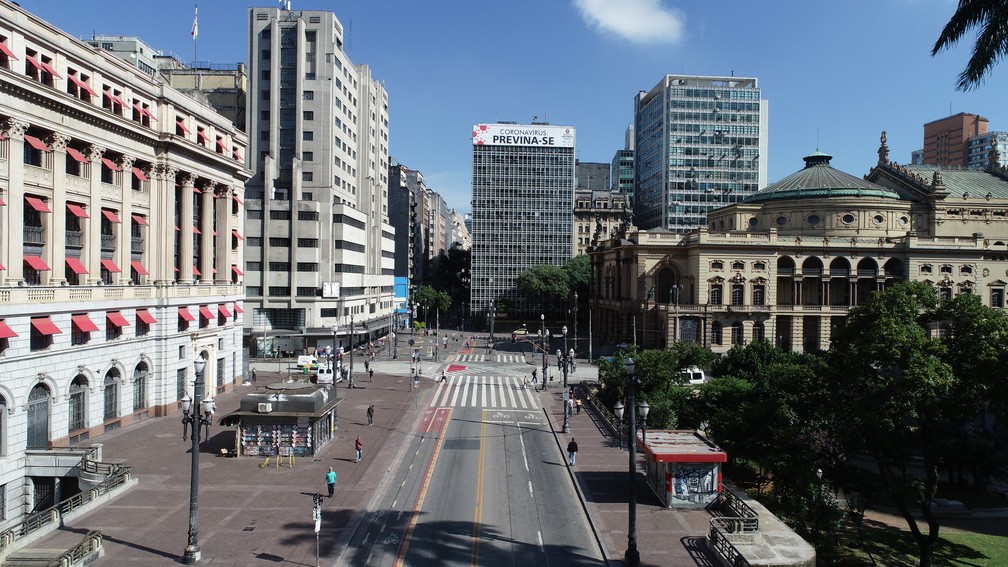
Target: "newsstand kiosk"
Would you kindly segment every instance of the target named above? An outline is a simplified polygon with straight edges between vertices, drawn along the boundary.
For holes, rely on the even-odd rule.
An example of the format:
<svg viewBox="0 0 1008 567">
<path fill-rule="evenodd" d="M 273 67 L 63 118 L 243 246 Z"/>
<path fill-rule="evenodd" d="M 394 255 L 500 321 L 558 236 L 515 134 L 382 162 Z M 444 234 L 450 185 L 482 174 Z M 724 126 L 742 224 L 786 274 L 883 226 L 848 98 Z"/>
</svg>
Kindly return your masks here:
<svg viewBox="0 0 1008 567">
<path fill-rule="evenodd" d="M 716 500 L 722 488 L 722 465 L 727 459 L 726 453 L 697 432 L 689 430 L 647 430 L 646 434 L 640 430 L 637 435 L 638 446 L 642 447 L 646 461 L 646 478 L 649 485 L 667 508 L 701 508 Z"/>
<path fill-rule="evenodd" d="M 237 427 L 235 456 L 255 456 L 308 457 L 316 455 L 338 429 L 337 407 L 342 398 L 337 398 L 335 386 L 328 384 L 313 384 L 303 381 L 276 382 L 242 397 L 239 409 L 222 417 L 219 422 L 222 426 Z"/>
</svg>

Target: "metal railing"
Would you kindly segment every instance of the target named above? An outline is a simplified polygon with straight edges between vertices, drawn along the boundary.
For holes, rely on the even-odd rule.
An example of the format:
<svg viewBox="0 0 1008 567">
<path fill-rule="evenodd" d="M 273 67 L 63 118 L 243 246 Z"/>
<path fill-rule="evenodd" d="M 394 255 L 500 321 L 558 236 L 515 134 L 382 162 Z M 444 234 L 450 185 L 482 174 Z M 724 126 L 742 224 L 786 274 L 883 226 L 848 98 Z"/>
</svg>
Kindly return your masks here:
<svg viewBox="0 0 1008 567">
<path fill-rule="evenodd" d="M 80 543 L 64 552 L 58 557 L 53 559 L 46 564 L 46 567 L 67 567 L 78 563 L 85 560 L 87 556 L 99 550 L 103 545 L 103 537 L 100 531 L 89 531 Z"/>
<path fill-rule="evenodd" d="M 720 492 L 719 498 L 722 508 L 733 516 L 719 516 L 711 519 L 708 537 L 710 548 L 724 560 L 724 564 L 734 567 L 750 567 L 751 564 L 734 544 L 754 542 L 759 534 L 759 521 L 758 514 L 745 502 L 729 490 Z"/>
<path fill-rule="evenodd" d="M 752 565 L 726 536 L 712 524 L 708 537 L 708 542 L 711 549 L 720 557 L 724 560 L 724 564 L 733 567 L 751 567 Z"/>
<path fill-rule="evenodd" d="M 16 525 L 0 533 L 0 554 L 12 547 L 14 543 L 47 526 L 59 523 L 60 518 L 127 483 L 132 477 L 132 467 L 117 464 L 101 463 L 85 458 L 81 460 L 80 469 L 91 473 L 104 473 L 108 475 L 104 481 L 86 492 L 81 492 L 47 509 L 32 514 Z"/>
</svg>

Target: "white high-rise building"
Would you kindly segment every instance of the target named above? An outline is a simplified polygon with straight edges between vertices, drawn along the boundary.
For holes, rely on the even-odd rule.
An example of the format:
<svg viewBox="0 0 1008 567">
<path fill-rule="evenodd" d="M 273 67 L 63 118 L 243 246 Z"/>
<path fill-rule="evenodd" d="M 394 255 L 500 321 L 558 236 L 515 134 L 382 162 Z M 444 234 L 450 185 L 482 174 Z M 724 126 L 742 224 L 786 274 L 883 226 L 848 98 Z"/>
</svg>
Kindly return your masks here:
<svg viewBox="0 0 1008 567">
<path fill-rule="evenodd" d="M 667 75 L 648 92 L 641 91 L 635 99 L 635 169 L 634 206 L 635 224 L 643 228 L 663 227 L 675 232 L 685 232 L 706 225 L 707 211 L 740 201 L 767 184 L 767 100 L 762 100 L 756 77 Z"/>
<path fill-rule="evenodd" d="M 250 166 L 255 173 L 247 185 L 247 290 L 253 316 L 246 326 L 257 339 L 253 351 L 310 349 L 332 344 L 335 329 L 339 342 L 348 347 L 351 322 L 357 342 L 388 327 L 393 306 L 394 232 L 388 217 L 388 94 L 366 65 L 355 65 L 344 51 L 343 26 L 332 12 L 253 8 L 249 12 L 249 112 Z"/>
<path fill-rule="evenodd" d="M 485 312 L 490 303 L 505 300 L 513 309 L 521 310 L 523 306 L 515 291 L 515 281 L 518 275 L 531 267 L 545 264 L 562 266 L 574 255 L 573 226 L 575 167 L 575 127 L 543 124 L 526 125 L 498 123 L 473 126 L 471 308 L 474 315 Z M 541 307 L 528 305 L 529 310 Z"/>
<path fill-rule="evenodd" d="M 101 448 L 92 448 L 90 440 L 103 433 L 177 411 L 183 394 L 192 397 L 196 359 L 205 361 L 204 380 L 210 395 L 231 389 L 242 377 L 243 265 L 243 190 L 251 172 L 245 168 L 246 136 L 210 106 L 176 90 L 110 53 L 78 40 L 8 1 L 0 4 L 0 220 L 0 532 L 19 533 L 22 519 L 88 489 L 95 476 L 77 479 L 85 459 L 102 460 Z"/>
</svg>

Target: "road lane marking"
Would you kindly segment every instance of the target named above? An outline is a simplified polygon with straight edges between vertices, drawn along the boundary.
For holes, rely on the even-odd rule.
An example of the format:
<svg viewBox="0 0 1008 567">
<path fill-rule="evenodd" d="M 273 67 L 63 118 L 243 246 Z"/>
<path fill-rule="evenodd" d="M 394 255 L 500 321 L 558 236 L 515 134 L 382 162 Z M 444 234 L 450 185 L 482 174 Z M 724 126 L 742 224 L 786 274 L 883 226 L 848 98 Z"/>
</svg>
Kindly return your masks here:
<svg viewBox="0 0 1008 567">
<path fill-rule="evenodd" d="M 514 394 L 515 387 L 509 384 L 507 390 L 507 392 L 511 402 L 511 407 L 517 407 Z M 502 395 L 502 404 L 503 402 L 503 393 Z"/>
<path fill-rule="evenodd" d="M 463 406 L 466 398 L 469 385 L 469 376 L 465 376 L 463 379 L 462 390 L 461 394 L 463 403 Z M 458 388 L 453 397 L 451 406 L 456 406 L 456 398 L 459 394 Z"/>
<path fill-rule="evenodd" d="M 485 449 L 486 427 L 486 421 L 481 424 L 479 455 L 473 524 L 473 537 L 470 561 L 470 565 L 479 565 L 479 548 L 484 486 L 485 458 L 486 453 Z"/>
<path fill-rule="evenodd" d="M 531 480 L 528 481 L 528 486 L 530 497 L 534 498 L 534 496 L 532 484 Z"/>
<path fill-rule="evenodd" d="M 544 552 L 544 548 L 542 536 L 541 531 L 537 531 L 537 536 L 539 548 L 541 552 Z"/>
<path fill-rule="evenodd" d="M 529 467 L 527 458 L 526 447 L 525 447 L 523 435 L 519 435 L 520 444 L 525 468 L 526 471 L 529 472 Z"/>
<path fill-rule="evenodd" d="M 498 407 L 497 401 L 498 377 L 491 377 L 490 393 L 491 403 L 491 407 Z M 503 401 L 503 395 L 502 397 L 502 403 Z"/>
<path fill-rule="evenodd" d="M 398 567 L 403 567 L 406 555 L 412 535 L 418 521 L 424 500 L 441 450 L 445 439 L 445 431 L 450 420 L 451 408 L 439 408 L 435 410 L 436 415 L 431 417 L 440 417 L 440 419 L 431 419 L 429 426 L 436 421 L 439 423 L 435 445 L 424 475 L 414 504 L 412 508 L 414 511 L 399 543 L 399 548 L 394 565 Z"/>
<path fill-rule="evenodd" d="M 473 387 L 472 391 L 471 400 L 468 406 L 476 407 L 476 403 L 479 389 L 479 377 L 473 377 Z"/>
</svg>

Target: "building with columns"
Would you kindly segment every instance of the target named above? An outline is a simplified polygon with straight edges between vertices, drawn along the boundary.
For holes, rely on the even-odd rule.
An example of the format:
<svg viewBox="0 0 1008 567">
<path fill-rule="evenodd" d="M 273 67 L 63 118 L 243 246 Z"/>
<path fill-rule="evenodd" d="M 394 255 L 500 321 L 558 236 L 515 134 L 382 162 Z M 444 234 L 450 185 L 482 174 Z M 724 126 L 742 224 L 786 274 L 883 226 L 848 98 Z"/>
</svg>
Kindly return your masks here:
<svg viewBox="0 0 1008 567">
<path fill-rule="evenodd" d="M 780 347 L 798 351 L 828 349 L 833 331 L 845 324 L 850 308 L 863 304 L 873 292 L 905 280 L 923 281 L 936 287 L 942 300 L 958 294 L 979 294 L 986 305 L 1004 309 L 1008 267 L 1008 171 L 998 165 L 982 170 L 935 166 L 901 166 L 889 161 L 885 132 L 878 150 L 879 161 L 863 179 L 831 168 L 829 155 L 817 151 L 806 157 L 804 168 L 735 204 L 710 212 L 707 226 L 681 236 L 665 229 L 640 230 L 634 227 L 602 243 L 592 255 L 592 316 L 598 344 L 636 343 L 648 348 L 663 348 L 676 339 L 701 343 L 718 353 L 755 340 L 772 340 Z M 995 145 L 988 163 L 1001 163 Z"/>
<path fill-rule="evenodd" d="M 206 360 L 205 379 L 210 394 L 226 391 L 242 378 L 244 364 L 241 347 L 243 314 L 243 187 L 251 173 L 245 168 L 246 136 L 210 107 L 167 86 L 163 80 L 141 73 L 115 56 L 69 36 L 10 2 L 0 3 L 0 307 L 0 532 L 36 512 L 88 488 L 75 476 L 81 458 L 94 436 L 174 411 L 186 391 L 192 396 L 195 358 Z"/>
</svg>

